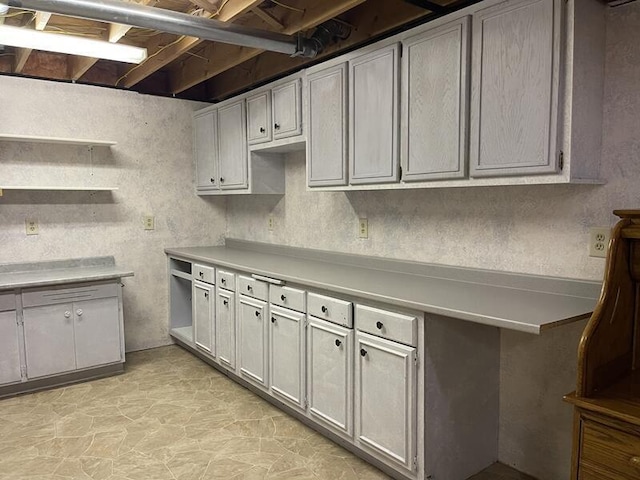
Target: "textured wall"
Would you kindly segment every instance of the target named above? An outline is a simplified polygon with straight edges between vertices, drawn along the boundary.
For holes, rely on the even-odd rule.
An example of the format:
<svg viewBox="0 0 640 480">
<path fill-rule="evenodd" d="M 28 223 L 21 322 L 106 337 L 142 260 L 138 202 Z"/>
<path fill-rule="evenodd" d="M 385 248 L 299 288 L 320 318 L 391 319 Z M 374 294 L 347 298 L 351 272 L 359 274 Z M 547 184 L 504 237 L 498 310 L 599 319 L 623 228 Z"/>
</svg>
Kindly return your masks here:
<svg viewBox="0 0 640 480">
<path fill-rule="evenodd" d="M 221 241 L 226 224 L 224 199 L 200 199 L 193 190 L 191 113 L 199 104 L 100 88 L 0 76 L 0 133 L 24 134 L 114 140 L 119 144 L 111 149 L 96 148 L 92 162 L 86 148 L 26 143 L 0 143 L 0 185 L 76 185 L 115 186 L 120 189 L 112 194 L 104 193 L 37 192 L 33 193 L 6 192 L 0 199 L 0 263 L 70 258 L 89 256 L 114 255 L 118 264 L 134 270 L 136 276 L 124 281 L 125 332 L 127 351 L 171 343 L 167 334 L 167 283 L 164 247 L 215 244 Z M 25 236 L 25 220 L 28 216 L 39 220 L 40 232 L 38 236 Z M 156 231 L 144 231 L 141 220 L 144 214 L 156 215 Z"/>
<path fill-rule="evenodd" d="M 602 279 L 604 260 L 587 257 L 589 227 L 614 224 L 612 210 L 618 208 L 640 208 L 640 40 L 640 2 L 609 10 L 603 143 L 604 153 L 601 174 L 607 183 L 602 186 L 530 186 L 378 192 L 326 193 L 305 191 L 304 154 L 291 154 L 287 159 L 287 194 L 281 198 L 232 198 L 228 204 L 228 236 L 254 240 L 447 264 L 590 279 Z M 539 337 L 503 330 L 501 342 L 501 384 L 500 459 L 544 480 L 564 480 L 569 472 L 571 437 L 571 408 L 561 402 L 562 395 L 572 390 L 575 380 L 575 356 L 583 323 L 561 328 Z M 369 217 L 369 239 L 356 239 L 357 217 Z M 272 233 L 267 228 L 267 215 L 275 216 L 276 226 Z"/>
</svg>

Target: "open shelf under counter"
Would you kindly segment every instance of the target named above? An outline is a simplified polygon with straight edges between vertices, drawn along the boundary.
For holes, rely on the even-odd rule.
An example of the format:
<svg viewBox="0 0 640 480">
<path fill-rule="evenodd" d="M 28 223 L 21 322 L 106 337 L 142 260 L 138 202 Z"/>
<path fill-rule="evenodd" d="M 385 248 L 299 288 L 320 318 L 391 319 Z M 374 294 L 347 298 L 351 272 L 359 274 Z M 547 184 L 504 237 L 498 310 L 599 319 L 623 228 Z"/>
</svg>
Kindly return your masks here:
<svg viewBox="0 0 640 480">
<path fill-rule="evenodd" d="M 194 343 L 193 326 L 189 325 L 190 326 L 178 327 L 170 329 L 170 334 L 178 339 L 191 345 L 195 344 Z"/>
<path fill-rule="evenodd" d="M 11 142 L 39 143 L 82 146 L 93 147 L 108 147 L 115 146 L 118 142 L 109 140 L 84 139 L 76 138 L 55 137 L 43 136 L 6 134 L 0 134 L 0 141 Z"/>
</svg>

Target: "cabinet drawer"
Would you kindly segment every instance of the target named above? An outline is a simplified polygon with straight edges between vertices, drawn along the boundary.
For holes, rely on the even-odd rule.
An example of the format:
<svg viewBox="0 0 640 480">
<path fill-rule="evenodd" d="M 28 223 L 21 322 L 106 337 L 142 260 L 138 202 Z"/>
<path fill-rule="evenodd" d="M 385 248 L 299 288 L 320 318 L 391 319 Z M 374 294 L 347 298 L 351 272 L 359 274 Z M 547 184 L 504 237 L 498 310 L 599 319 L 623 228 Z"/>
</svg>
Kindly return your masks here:
<svg viewBox="0 0 640 480">
<path fill-rule="evenodd" d="M 105 284 L 89 284 L 61 287 L 45 287 L 26 290 L 22 292 L 22 300 L 24 308 L 31 307 L 81 301 L 118 296 L 118 289 L 119 285 L 116 283 L 109 283 Z"/>
<path fill-rule="evenodd" d="M 269 299 L 270 303 L 301 312 L 306 312 L 306 306 L 305 291 L 289 287 L 272 285 L 270 288 Z"/>
<path fill-rule="evenodd" d="M 235 274 L 221 270 L 217 270 L 217 283 L 219 287 L 224 288 L 228 290 L 235 291 Z"/>
<path fill-rule="evenodd" d="M 308 313 L 312 316 L 345 326 L 349 328 L 353 328 L 352 303 L 347 301 L 342 300 L 313 293 L 308 293 Z"/>
<path fill-rule="evenodd" d="M 238 277 L 239 288 L 239 292 L 245 295 L 256 298 L 266 301 L 268 300 L 268 284 L 264 282 L 248 277 L 242 276 Z"/>
<path fill-rule="evenodd" d="M 396 313 L 362 305 L 356 305 L 356 329 L 362 331 L 381 337 L 408 345 L 417 346 L 417 318 L 408 315 Z"/>
<path fill-rule="evenodd" d="M 13 291 L 9 292 L 0 292 L 0 311 L 4 311 L 15 310 L 16 306 L 15 305 L 15 295 Z"/>
<path fill-rule="evenodd" d="M 635 479 L 640 478 L 640 436 L 629 433 L 588 420 L 583 420 L 582 427 L 581 450 L 581 464 L 585 463 L 608 472 L 613 471 L 625 476 L 621 478 Z"/>
<path fill-rule="evenodd" d="M 193 266 L 193 278 L 197 280 L 211 284 L 215 284 L 215 270 L 213 267 L 200 265 L 195 263 Z"/>
</svg>

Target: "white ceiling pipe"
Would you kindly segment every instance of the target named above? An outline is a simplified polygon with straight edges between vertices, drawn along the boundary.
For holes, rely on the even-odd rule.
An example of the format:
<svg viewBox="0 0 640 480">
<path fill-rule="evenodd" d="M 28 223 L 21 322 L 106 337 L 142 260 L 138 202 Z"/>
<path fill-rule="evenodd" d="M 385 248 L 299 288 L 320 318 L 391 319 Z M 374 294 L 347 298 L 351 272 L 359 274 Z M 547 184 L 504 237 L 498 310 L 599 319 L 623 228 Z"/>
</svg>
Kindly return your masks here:
<svg viewBox="0 0 640 480">
<path fill-rule="evenodd" d="M 2 4 L 0 2 L 0 25 L 4 23 L 5 20 L 4 15 L 6 15 L 8 13 L 9 7 L 8 5 Z"/>
<path fill-rule="evenodd" d="M 106 22 L 117 23 L 175 34 L 196 37 L 201 39 L 273 51 L 294 56 L 315 57 L 318 52 L 314 43 L 299 36 L 295 37 L 252 28 L 234 25 L 229 23 L 153 7 L 117 0 L 3 0 L 11 7 L 45 12 Z"/>
</svg>

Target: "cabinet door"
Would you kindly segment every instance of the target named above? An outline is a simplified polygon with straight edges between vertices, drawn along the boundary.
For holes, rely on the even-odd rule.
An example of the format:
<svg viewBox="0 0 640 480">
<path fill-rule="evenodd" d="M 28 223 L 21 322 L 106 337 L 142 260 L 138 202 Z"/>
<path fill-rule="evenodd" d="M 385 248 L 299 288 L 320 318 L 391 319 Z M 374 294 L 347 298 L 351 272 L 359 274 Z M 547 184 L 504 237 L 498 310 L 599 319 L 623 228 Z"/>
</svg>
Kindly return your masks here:
<svg viewBox="0 0 640 480">
<path fill-rule="evenodd" d="M 215 110 L 208 113 L 194 116 L 194 153 L 196 161 L 196 188 L 202 190 L 218 189 L 217 161 L 218 157 L 218 148 L 216 139 L 217 127 L 217 115 Z"/>
<path fill-rule="evenodd" d="M 268 387 L 268 346 L 267 341 L 268 337 L 266 307 L 265 302 L 240 295 L 238 316 L 239 330 L 239 353 L 240 371 L 243 376 L 265 387 Z"/>
<path fill-rule="evenodd" d="M 272 90 L 273 120 L 274 124 L 273 139 L 279 139 L 301 134 L 302 130 L 301 119 L 301 96 L 300 79 L 275 87 Z"/>
<path fill-rule="evenodd" d="M 396 462 L 407 469 L 414 470 L 416 408 L 416 372 L 415 367 L 416 349 L 360 332 L 356 332 L 356 345 L 355 434 L 360 445 L 379 453 Z"/>
<path fill-rule="evenodd" d="M 309 126 L 307 134 L 308 186 L 338 186 L 347 184 L 347 64 L 343 64 L 308 75 L 308 92 Z"/>
<path fill-rule="evenodd" d="M 196 281 L 193 285 L 193 310 L 194 332 L 195 342 L 198 347 L 210 353 L 215 356 L 215 351 L 213 343 L 215 336 L 215 329 L 214 286 L 204 283 Z"/>
<path fill-rule="evenodd" d="M 119 362 L 123 360 L 121 340 L 119 302 L 117 297 L 73 302 L 76 366 L 79 369 Z"/>
<path fill-rule="evenodd" d="M 269 91 L 247 98 L 247 135 L 249 144 L 256 144 L 270 141 L 272 137 L 271 120 L 271 95 Z"/>
<path fill-rule="evenodd" d="M 73 305 L 69 303 L 25 308 L 23 312 L 26 356 L 27 375 L 29 379 L 76 370 L 74 335 L 74 324 Z"/>
<path fill-rule="evenodd" d="M 21 380 L 18 332 L 17 320 L 15 311 L 8 311 L 6 312 L 0 312 L 0 385 L 9 383 L 18 382 Z"/>
<path fill-rule="evenodd" d="M 235 293 L 224 289 L 218 289 L 216 304 L 216 351 L 219 362 L 231 369 L 235 369 L 236 363 L 235 304 Z"/>
<path fill-rule="evenodd" d="M 403 96 L 402 137 L 403 149 L 402 162 L 403 166 L 402 179 L 408 181 L 460 178 L 466 175 L 467 140 L 468 54 L 468 36 L 469 16 L 410 38 L 404 42 L 403 67 Z"/>
<path fill-rule="evenodd" d="M 269 331 L 270 373 L 270 384 L 272 393 L 284 400 L 300 408 L 304 408 L 305 346 L 304 326 L 305 314 L 286 309 L 272 306 L 270 313 Z"/>
<path fill-rule="evenodd" d="M 558 154 L 556 150 L 560 41 L 560 18 L 561 0 L 519 0 L 478 11 L 473 17 L 473 46 L 471 128 L 471 176 L 496 176 L 556 172 Z"/>
<path fill-rule="evenodd" d="M 307 374 L 309 411 L 316 421 L 320 421 L 327 426 L 349 436 L 353 435 L 352 425 L 353 397 L 353 330 L 349 329 L 324 321 L 310 317 L 307 333 Z"/>
<path fill-rule="evenodd" d="M 239 189 L 247 187 L 247 172 L 248 152 L 246 130 L 246 116 L 244 100 L 243 100 L 218 108 L 219 169 L 219 180 L 221 189 Z"/>
<path fill-rule="evenodd" d="M 399 44 L 389 46 L 349 61 L 349 142 L 350 180 L 352 184 L 368 184 L 398 181 L 399 175 L 398 151 L 399 143 L 398 109 L 399 57 Z"/>
</svg>

